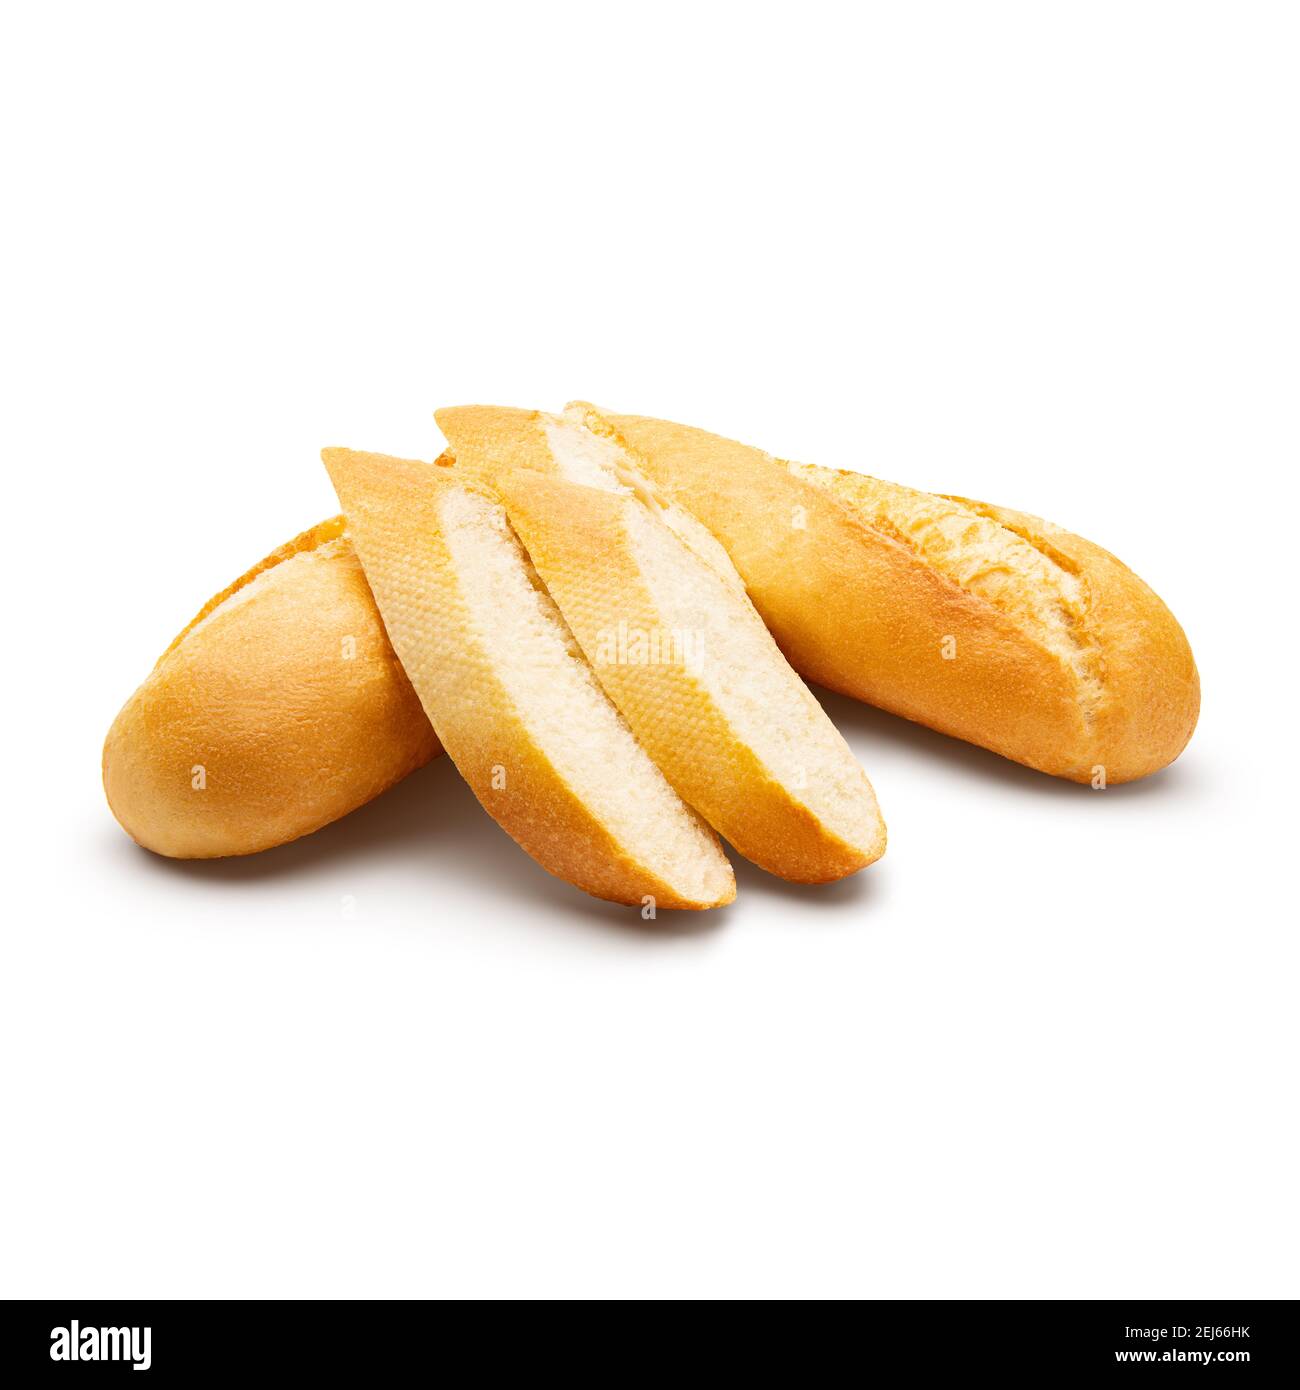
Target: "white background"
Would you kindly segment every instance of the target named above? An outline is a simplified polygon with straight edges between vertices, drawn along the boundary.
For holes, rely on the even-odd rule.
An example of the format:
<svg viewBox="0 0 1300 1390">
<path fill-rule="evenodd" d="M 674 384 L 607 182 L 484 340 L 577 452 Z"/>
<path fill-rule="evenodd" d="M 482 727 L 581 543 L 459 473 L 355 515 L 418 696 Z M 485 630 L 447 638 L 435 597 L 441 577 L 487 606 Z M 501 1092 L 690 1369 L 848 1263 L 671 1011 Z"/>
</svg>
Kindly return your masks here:
<svg viewBox="0 0 1300 1390">
<path fill-rule="evenodd" d="M 2 23 L 4 488 L 7 522 L 5 890 L 0 967 L 0 1295 L 452 1295 L 1297 1296 L 1294 541 L 1300 312 L 1296 9 L 1263 3 L 349 6 L 14 5 Z M 117 708 L 201 602 L 275 545 L 336 508 L 317 450 L 332 443 L 432 457 L 435 405 L 477 401 L 556 407 L 573 397 L 700 424 L 785 455 L 1004 502 L 1051 518 L 1111 547 L 1159 590 L 1187 627 L 1204 678 L 1204 718 L 1187 754 L 1162 776 L 1102 793 L 1062 784 L 834 696 L 826 700 L 876 784 L 892 836 L 881 864 L 830 890 L 792 889 L 738 864 L 740 900 L 725 912 L 642 923 L 546 877 L 481 812 L 445 758 L 366 810 L 299 844 L 246 861 L 171 865 L 134 848 L 109 816 L 98 781 L 99 744 Z"/>
</svg>

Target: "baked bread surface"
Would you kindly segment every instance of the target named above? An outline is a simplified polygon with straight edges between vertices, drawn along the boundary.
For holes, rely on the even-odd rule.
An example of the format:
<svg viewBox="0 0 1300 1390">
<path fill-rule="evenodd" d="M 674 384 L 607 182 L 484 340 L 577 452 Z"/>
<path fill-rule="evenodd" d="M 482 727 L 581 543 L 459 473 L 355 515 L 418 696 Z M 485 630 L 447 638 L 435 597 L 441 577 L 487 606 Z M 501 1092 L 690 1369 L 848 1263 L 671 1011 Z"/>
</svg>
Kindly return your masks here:
<svg viewBox="0 0 1300 1390">
<path fill-rule="evenodd" d="M 742 854 L 770 872 L 790 880 L 823 883 L 856 871 L 881 856 L 886 834 L 869 782 L 816 700 L 786 662 L 748 601 L 735 594 L 633 497 L 520 470 L 500 482 L 509 516 L 606 690 L 678 792 Z"/>
<path fill-rule="evenodd" d="M 606 431 L 632 449 L 653 484 L 708 526 L 726 548 L 761 615 L 795 668 L 810 679 L 1053 775 L 1081 782 L 1120 783 L 1147 775 L 1173 762 L 1190 738 L 1199 712 L 1199 679 L 1188 642 L 1175 618 L 1151 588 L 1103 548 L 1038 518 L 982 502 L 925 493 L 861 475 L 788 462 L 703 430 L 653 418 L 607 413 L 579 402 L 570 407 L 595 432 Z"/>
<path fill-rule="evenodd" d="M 439 423 L 451 444 L 458 470 L 484 482 L 503 497 L 512 524 L 607 692 L 678 792 L 742 854 L 769 871 L 793 881 L 826 882 L 859 870 L 883 854 L 886 833 L 870 784 L 845 742 L 776 646 L 718 541 L 677 505 L 656 495 L 625 449 L 569 418 L 507 408 L 469 407 L 438 412 Z"/>
<path fill-rule="evenodd" d="M 454 473 L 423 463 L 332 448 L 323 453 L 393 643 L 452 760 L 489 814 L 545 869 L 594 895 L 621 903 L 698 909 L 721 905 L 735 897 L 734 875 L 712 832 L 679 798 L 604 693 L 507 522 L 500 500 Z"/>
<path fill-rule="evenodd" d="M 207 603 L 175 639 L 115 719 L 103 748 L 103 780 L 110 807 L 126 831 L 142 846 L 168 857 L 203 858 L 253 853 L 306 835 L 362 805 L 435 756 L 440 747 L 388 639 L 341 517 L 334 517 L 280 547 Z"/>
</svg>

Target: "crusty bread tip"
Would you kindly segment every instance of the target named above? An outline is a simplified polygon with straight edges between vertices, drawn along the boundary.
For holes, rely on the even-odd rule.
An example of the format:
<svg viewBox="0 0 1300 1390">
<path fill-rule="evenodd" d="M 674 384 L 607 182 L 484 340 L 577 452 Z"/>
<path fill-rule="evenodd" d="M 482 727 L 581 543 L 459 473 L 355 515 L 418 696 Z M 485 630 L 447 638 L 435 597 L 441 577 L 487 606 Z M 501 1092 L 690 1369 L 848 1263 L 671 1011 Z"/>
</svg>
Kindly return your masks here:
<svg viewBox="0 0 1300 1390">
<path fill-rule="evenodd" d="M 1199 679 L 1187 638 L 1168 608 L 1141 579 L 1101 547 L 1040 519 L 989 504 L 926 493 L 859 474 L 787 462 L 703 430 L 646 417 L 606 413 L 577 402 L 565 413 L 632 449 L 652 484 L 707 526 L 726 547 L 756 607 L 794 667 L 809 679 L 1060 777 L 1096 785 L 1127 782 L 1173 762 L 1190 738 L 1199 712 Z"/>
<path fill-rule="evenodd" d="M 390 645 L 341 517 L 334 517 L 283 545 L 213 598 L 174 640 L 114 721 L 103 748 L 103 781 L 110 806 L 122 826 L 142 846 L 169 857 L 204 858 L 253 853 L 310 833 L 377 796 L 439 752 L 437 740 Z"/>
</svg>

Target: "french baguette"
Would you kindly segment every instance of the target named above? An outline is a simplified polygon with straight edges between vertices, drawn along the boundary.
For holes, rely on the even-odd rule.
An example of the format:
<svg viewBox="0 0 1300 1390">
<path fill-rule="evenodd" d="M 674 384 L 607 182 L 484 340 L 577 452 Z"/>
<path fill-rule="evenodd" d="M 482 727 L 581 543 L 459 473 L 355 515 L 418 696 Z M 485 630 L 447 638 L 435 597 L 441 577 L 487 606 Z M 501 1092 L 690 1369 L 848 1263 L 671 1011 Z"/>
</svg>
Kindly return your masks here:
<svg viewBox="0 0 1300 1390">
<path fill-rule="evenodd" d="M 385 633 L 364 575 L 338 516 L 282 545 L 210 601 L 174 640 L 111 725 L 103 750 L 103 780 L 110 807 L 126 831 L 142 846 L 168 857 L 204 858 L 255 853 L 312 832 L 375 797 L 438 753 L 439 744 Z"/>
<path fill-rule="evenodd" d="M 576 402 L 565 418 L 631 450 L 638 470 L 663 494 L 702 522 L 725 546 L 757 609 L 796 670 L 811 680 L 1061 778 L 1102 785 L 1139 779 L 1173 762 L 1189 740 L 1199 712 L 1199 677 L 1187 639 L 1170 610 L 1142 580 L 1102 547 L 1036 517 L 975 500 L 925 493 L 858 474 L 787 462 L 703 430 L 646 417 L 606 413 Z"/>
<path fill-rule="evenodd" d="M 486 490 L 429 464 L 329 448 L 322 454 L 393 645 L 442 743 L 486 810 L 544 869 L 596 896 L 619 902 L 694 909 L 723 905 L 735 895 L 734 875 L 713 833 L 678 797 L 602 689 L 511 529 L 500 502 Z"/>
<path fill-rule="evenodd" d="M 1200 685 L 1186 637 L 1161 600 L 1110 553 L 1045 521 L 992 505 L 923 493 L 861 475 L 781 462 L 758 450 L 685 425 L 576 405 L 567 410 L 569 476 L 582 481 L 582 455 L 599 470 L 613 443 L 629 449 L 677 535 L 706 561 L 729 554 L 761 616 L 796 670 L 813 680 L 1052 774 L 1080 781 L 1124 782 L 1151 773 L 1175 759 L 1195 727 Z M 249 853 L 307 834 L 371 799 L 438 752 L 437 741 L 391 648 L 339 517 L 284 545 L 207 604 L 171 646 L 113 724 L 104 747 L 104 782 L 110 805 L 128 834 L 162 855 L 205 857 Z M 500 457 L 517 465 L 547 467 L 547 442 L 494 411 L 480 423 L 501 428 Z M 354 660 L 335 659 L 347 636 L 356 637 Z"/>
<path fill-rule="evenodd" d="M 725 553 L 698 524 L 649 498 L 622 450 L 602 444 L 590 449 L 587 435 L 554 416 L 479 407 L 438 414 L 461 472 L 486 481 L 504 500 L 510 521 L 609 696 L 678 792 L 743 855 L 771 872 L 794 881 L 825 883 L 872 863 L 884 850 L 885 832 L 870 784 L 819 704 L 790 668 L 750 603 Z M 568 443 L 583 452 L 580 483 L 563 477 Z"/>
</svg>

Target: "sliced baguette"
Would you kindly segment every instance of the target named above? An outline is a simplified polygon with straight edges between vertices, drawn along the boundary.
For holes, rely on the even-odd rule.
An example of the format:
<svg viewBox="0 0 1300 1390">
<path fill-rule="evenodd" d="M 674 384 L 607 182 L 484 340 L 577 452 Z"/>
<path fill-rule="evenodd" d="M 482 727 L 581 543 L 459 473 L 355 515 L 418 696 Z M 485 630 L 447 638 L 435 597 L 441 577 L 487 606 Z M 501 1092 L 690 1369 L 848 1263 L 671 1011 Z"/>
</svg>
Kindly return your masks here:
<svg viewBox="0 0 1300 1390">
<path fill-rule="evenodd" d="M 579 402 L 565 413 L 599 438 L 629 448 L 654 486 L 707 526 L 725 546 L 758 610 L 794 667 L 810 679 L 1059 777 L 1097 784 L 1130 782 L 1176 759 L 1193 732 L 1199 709 L 1199 678 L 1186 636 L 1159 597 L 1114 556 L 1090 542 L 1037 518 L 980 502 L 925 493 L 858 474 L 786 462 L 703 430 L 645 417 L 609 414 Z"/>
<path fill-rule="evenodd" d="M 676 789 L 740 852 L 760 866 L 791 881 L 824 882 L 855 872 L 883 854 L 886 835 L 870 784 L 826 714 L 785 660 L 745 595 L 725 552 L 692 518 L 656 501 L 624 452 L 551 415 L 476 407 L 438 413 L 460 468 L 491 484 L 505 500 L 510 520 L 605 689 Z"/>
<path fill-rule="evenodd" d="M 745 857 L 772 873 L 793 881 L 824 882 L 842 877 L 876 860 L 885 850 L 885 830 L 868 780 L 819 704 L 787 663 L 750 604 L 633 497 L 520 469 L 499 481 L 510 519 L 605 689 L 676 790 Z"/>
<path fill-rule="evenodd" d="M 103 781 L 110 807 L 125 830 L 143 847 L 172 858 L 205 858 L 254 853 L 310 833 L 372 799 L 437 754 L 440 745 L 392 649 L 341 518 L 335 516 L 281 546 L 207 603 L 169 647 L 115 719 L 103 748 Z"/>
<path fill-rule="evenodd" d="M 665 907 L 708 908 L 734 898 L 734 875 L 713 834 L 677 796 L 599 685 L 507 522 L 503 506 L 487 492 L 431 465 L 330 448 L 322 453 L 391 640 L 447 752 L 489 813 L 546 870 L 603 899 Z"/>
</svg>

